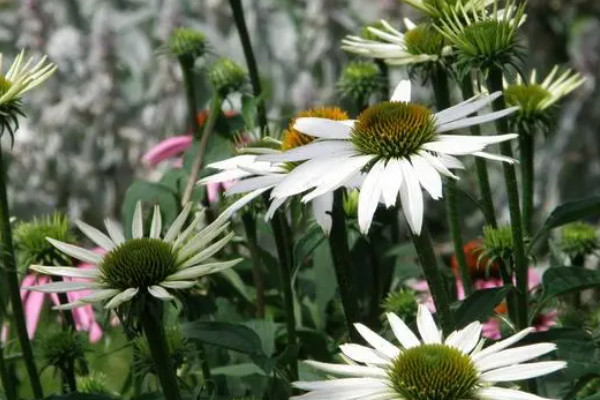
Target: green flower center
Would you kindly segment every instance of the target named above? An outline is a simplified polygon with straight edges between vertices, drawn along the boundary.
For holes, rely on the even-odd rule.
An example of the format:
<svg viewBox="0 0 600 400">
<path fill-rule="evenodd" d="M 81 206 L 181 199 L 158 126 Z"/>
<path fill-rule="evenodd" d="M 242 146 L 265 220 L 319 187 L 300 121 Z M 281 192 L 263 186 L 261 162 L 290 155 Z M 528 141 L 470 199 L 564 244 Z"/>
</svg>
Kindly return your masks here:
<svg viewBox="0 0 600 400">
<path fill-rule="evenodd" d="M 128 288 L 145 287 L 157 285 L 176 270 L 176 259 L 170 244 L 158 239 L 146 238 L 130 239 L 108 253 L 104 257 L 99 267 L 102 272 L 104 282 L 110 287 L 123 290 Z"/>
<path fill-rule="evenodd" d="M 444 37 L 430 24 L 421 24 L 406 32 L 404 36 L 406 50 L 413 55 L 433 55 L 440 54 L 444 45 Z"/>
<path fill-rule="evenodd" d="M 427 107 L 417 104 L 401 102 L 383 102 L 370 107 L 360 114 L 351 134 L 351 140 L 358 150 L 366 154 L 374 154 L 386 159 L 406 157 L 416 153 L 424 143 L 432 141 L 436 136 L 435 122 L 432 113 Z"/>
<path fill-rule="evenodd" d="M 389 378 L 395 391 L 403 398 L 407 400 L 455 400 L 472 398 L 478 383 L 478 372 L 469 356 L 454 348 L 440 344 L 427 344 L 407 349 L 395 359 L 389 373 Z"/>
<path fill-rule="evenodd" d="M 224 95 L 241 90 L 247 81 L 247 73 L 245 69 L 230 59 L 226 58 L 223 58 L 216 61 L 208 72 L 208 77 L 212 86 L 223 95 Z"/>
<path fill-rule="evenodd" d="M 598 235 L 594 226 L 581 222 L 577 222 L 566 225 L 563 229 L 560 244 L 560 249 L 572 258 L 579 257 L 577 256 L 583 257 L 593 253 L 599 246 Z"/>
<path fill-rule="evenodd" d="M 207 48 L 206 38 L 203 33 L 187 28 L 178 28 L 172 32 L 169 38 L 169 47 L 172 53 L 178 56 L 183 56 L 188 55 L 194 57 L 200 57 L 206 52 Z"/>
<path fill-rule="evenodd" d="M 529 117 L 533 116 L 537 113 L 543 111 L 545 107 L 543 103 L 551 98 L 551 93 L 539 84 L 521 84 L 519 85 L 511 85 L 504 90 L 504 94 L 507 104 L 511 106 L 519 106 L 520 108 L 519 112 L 522 116 Z"/>
<path fill-rule="evenodd" d="M 16 225 L 14 232 L 15 244 L 18 251 L 19 263 L 27 268 L 32 264 L 49 265 L 70 265 L 72 261 L 70 257 L 54 247 L 46 238 L 52 238 L 62 242 L 70 243 L 74 243 L 76 240 L 70 229 L 68 218 L 64 214 L 56 213 L 50 216 L 44 216 L 40 218 L 36 218 L 30 222 L 22 222 Z"/>
<path fill-rule="evenodd" d="M 463 51 L 472 56 L 496 57 L 504 53 L 512 50 L 516 44 L 516 29 L 514 24 L 504 20 L 482 20 L 465 26 L 461 34 L 460 40 L 467 44 L 466 46 L 460 46 Z"/>
</svg>

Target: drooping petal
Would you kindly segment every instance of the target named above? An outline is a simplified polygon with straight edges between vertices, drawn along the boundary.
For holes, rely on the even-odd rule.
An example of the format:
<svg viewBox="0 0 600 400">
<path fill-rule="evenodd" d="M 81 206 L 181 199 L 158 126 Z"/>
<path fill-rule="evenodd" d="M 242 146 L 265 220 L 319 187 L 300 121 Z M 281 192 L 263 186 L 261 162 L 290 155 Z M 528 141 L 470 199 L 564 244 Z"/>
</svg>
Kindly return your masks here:
<svg viewBox="0 0 600 400">
<path fill-rule="evenodd" d="M 59 250 L 70 256 L 82 261 L 97 265 L 102 262 L 102 257 L 92 251 L 73 245 L 66 243 L 50 238 L 46 238 L 51 244 Z"/>
<path fill-rule="evenodd" d="M 410 159 L 415 173 L 422 187 L 430 194 L 433 199 L 438 199 L 442 197 L 442 180 L 440 175 L 432 165 L 424 158 L 418 155 L 413 155 Z"/>
<path fill-rule="evenodd" d="M 400 195 L 403 211 L 410 227 L 414 234 L 419 235 L 421 231 L 423 218 L 423 211 L 424 207 L 422 191 L 418 180 L 410 163 L 406 159 L 400 160 L 403 173 L 403 184 L 400 190 Z"/>
<path fill-rule="evenodd" d="M 191 146 L 193 139 L 191 135 L 182 135 L 178 136 L 170 137 L 160 142 L 145 153 L 142 157 L 142 162 L 149 167 L 153 167 L 163 161 L 181 153 Z"/>
<path fill-rule="evenodd" d="M 170 289 L 174 289 L 179 290 L 188 289 L 196 285 L 198 283 L 195 281 L 185 281 L 181 280 L 183 281 L 164 281 L 160 283 L 160 286 Z"/>
<path fill-rule="evenodd" d="M 381 196 L 382 186 L 386 183 L 382 181 L 383 172 L 385 165 L 384 160 L 379 160 L 372 166 L 365 179 L 361 187 L 359 195 L 358 212 L 358 221 L 361 233 L 368 233 L 375 212 L 379 203 Z"/>
<path fill-rule="evenodd" d="M 158 299 L 165 301 L 173 300 L 174 298 L 166 289 L 158 285 L 152 285 L 154 286 L 149 286 L 147 289 L 149 294 Z"/>
<path fill-rule="evenodd" d="M 305 145 L 297 147 L 281 153 L 277 154 L 262 155 L 258 157 L 261 161 L 278 162 L 297 162 L 316 158 L 331 157 L 342 155 L 352 154 L 356 152 L 352 144 L 345 140 L 317 140 Z M 339 124 L 337 125 L 344 126 L 343 124 Z"/>
<path fill-rule="evenodd" d="M 395 89 L 390 101 L 395 102 L 411 102 L 411 80 L 401 80 Z"/>
<path fill-rule="evenodd" d="M 96 268 L 92 268 L 88 269 L 75 267 L 55 266 L 51 266 L 31 265 L 30 269 L 39 273 L 56 276 L 80 278 L 84 278 L 95 279 L 100 275 L 100 271 Z"/>
<path fill-rule="evenodd" d="M 103 285 L 98 283 L 92 282 L 82 282 L 62 281 L 60 282 L 52 282 L 41 285 L 25 287 L 24 289 L 37 292 L 50 293 L 65 293 L 73 291 L 77 291 L 90 289 L 99 288 L 103 287 Z"/>
<path fill-rule="evenodd" d="M 399 160 L 393 158 L 388 161 L 383 174 L 384 183 L 382 186 L 382 198 L 384 203 L 387 208 L 392 207 L 396 204 L 401 187 L 403 184 L 403 174 L 401 164 Z"/>
<path fill-rule="evenodd" d="M 317 197 L 312 200 L 311 205 L 314 219 L 324 231 L 325 235 L 329 235 L 332 225 L 332 219 L 331 214 L 333 203 L 333 192 L 329 192 Z"/>
<path fill-rule="evenodd" d="M 139 292 L 139 288 L 128 288 L 116 295 L 105 305 L 105 309 L 113 309 L 126 302 L 132 299 Z"/>
<path fill-rule="evenodd" d="M 270 188 L 284 179 L 285 175 L 281 174 L 275 175 L 270 175 L 254 177 L 245 179 L 237 182 L 227 189 L 226 194 L 229 195 L 244 193 L 264 188 Z"/>
</svg>

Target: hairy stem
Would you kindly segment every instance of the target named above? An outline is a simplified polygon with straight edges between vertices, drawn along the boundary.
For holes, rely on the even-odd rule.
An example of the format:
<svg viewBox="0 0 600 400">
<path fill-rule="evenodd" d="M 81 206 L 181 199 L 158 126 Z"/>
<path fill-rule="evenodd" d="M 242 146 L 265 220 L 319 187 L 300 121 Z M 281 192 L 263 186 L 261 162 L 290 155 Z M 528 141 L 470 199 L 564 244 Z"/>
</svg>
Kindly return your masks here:
<svg viewBox="0 0 600 400">
<path fill-rule="evenodd" d="M 523 195 L 522 204 L 522 210 L 524 234 L 527 237 L 531 237 L 532 233 L 532 223 L 534 207 L 534 138 L 533 134 L 523 133 L 519 135 L 520 160 L 522 184 L 522 191 Z"/>
<path fill-rule="evenodd" d="M 265 317 L 265 290 L 261 267 L 260 251 L 257 240 L 256 223 L 255 216 L 249 212 L 245 212 L 242 216 L 242 221 L 244 226 L 252 263 L 252 271 L 254 286 L 256 290 L 256 296 L 255 305 L 256 309 L 255 314 L 256 318 L 261 319 Z"/>
</svg>

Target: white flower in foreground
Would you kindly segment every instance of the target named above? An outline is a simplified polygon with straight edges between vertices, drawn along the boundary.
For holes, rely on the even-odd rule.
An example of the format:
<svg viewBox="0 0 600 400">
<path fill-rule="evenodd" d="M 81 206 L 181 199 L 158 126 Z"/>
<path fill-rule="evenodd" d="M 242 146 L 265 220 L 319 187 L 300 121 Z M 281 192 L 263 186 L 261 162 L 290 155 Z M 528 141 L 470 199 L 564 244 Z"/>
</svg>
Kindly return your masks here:
<svg viewBox="0 0 600 400">
<path fill-rule="evenodd" d="M 18 99 L 26 92 L 42 83 L 47 79 L 55 72 L 57 67 L 52 63 L 47 62 L 46 55 L 33 66 L 33 59 L 29 58 L 25 63 L 25 53 L 23 49 L 13 62 L 6 74 L 0 77 L 0 106 Z M 2 54 L 0 54 L 0 72 L 2 69 Z"/>
<path fill-rule="evenodd" d="M 274 163 L 257 160 L 258 155 L 250 154 L 245 154 L 225 160 L 209 164 L 209 168 L 220 170 L 222 172 L 206 177 L 198 182 L 203 185 L 220 182 L 227 182 L 240 179 L 226 190 L 226 195 L 244 194 L 245 195 L 233 204 L 229 209 L 231 213 L 237 211 L 262 194 L 272 189 L 278 184 L 293 170 L 297 167 L 297 163 Z M 247 148 L 257 153 L 280 154 L 283 152 L 312 142 L 315 138 L 295 130 L 292 125 L 284 132 L 283 141 L 279 144 L 280 150 L 269 148 Z M 331 216 L 333 193 L 329 192 L 314 198 L 311 203 L 314 218 L 326 234 L 330 232 L 332 223 Z M 349 117 L 345 112 L 336 107 L 320 107 L 299 113 L 297 117 L 316 117 L 327 118 L 331 120 L 344 120 Z M 272 202 L 265 216 L 266 221 L 271 219 L 277 209 L 282 206 L 288 197 L 282 196 Z"/>
<path fill-rule="evenodd" d="M 395 206 L 399 194 L 405 216 L 413 232 L 420 235 L 424 209 L 422 186 L 435 200 L 442 197 L 442 176 L 458 179 L 449 169 L 465 167 L 454 155 L 470 155 L 508 162 L 515 161 L 508 158 L 483 152 L 486 146 L 515 138 L 516 134 L 489 136 L 446 135 L 442 133 L 495 120 L 516 111 L 516 107 L 473 117 L 467 117 L 488 105 L 502 94 L 480 95 L 437 113 L 420 104 L 410 103 L 410 81 L 402 81 L 397 87 L 390 101 L 371 106 L 360 114 L 357 120 L 335 121 L 322 118 L 298 118 L 294 129 L 320 139 L 280 154 L 262 155 L 257 160 L 276 162 L 304 162 L 288 174 L 270 193 L 274 201 L 314 189 L 303 197 L 303 201 L 309 201 L 344 186 L 360 184 L 358 219 L 361 232 L 368 233 L 377 205 L 382 201 L 386 207 Z"/>
<path fill-rule="evenodd" d="M 387 314 L 389 324 L 400 346 L 394 345 L 362 324 L 356 324 L 355 327 L 370 347 L 354 344 L 346 344 L 339 347 L 347 364 L 330 364 L 312 361 L 306 361 L 310 366 L 339 378 L 312 382 L 302 381 L 293 383 L 294 387 L 310 392 L 291 399 L 298 400 L 455 400 L 467 399 L 490 400 L 542 400 L 539 396 L 518 390 L 495 385 L 543 376 L 564 368 L 567 362 L 561 361 L 526 362 L 556 350 L 556 345 L 552 343 L 539 343 L 506 349 L 520 340 L 535 329 L 529 328 L 484 349 L 481 337 L 481 323 L 474 322 L 462 329 L 451 333 L 444 341 L 431 315 L 425 306 L 420 305 L 417 316 L 417 325 L 421 341 L 399 317 L 391 313 Z"/>
<path fill-rule="evenodd" d="M 91 279 L 91 282 L 56 282 L 24 289 L 47 293 L 57 293 L 86 290 L 90 290 L 92 293 L 73 302 L 54 308 L 59 309 L 68 309 L 91 303 L 107 301 L 105 308 L 110 309 L 114 308 L 138 295 L 148 294 L 163 301 L 175 299 L 171 290 L 180 290 L 192 288 L 202 276 L 233 267 L 242 259 L 220 262 L 206 262 L 227 244 L 233 236 L 233 232 L 211 244 L 229 225 L 225 218 L 220 217 L 208 226 L 201 228 L 203 216 L 199 215 L 183 230 L 191 210 L 191 204 L 187 205 L 162 237 L 162 221 L 159 207 L 155 206 L 148 237 L 144 236 L 144 227 L 141 204 L 137 203 L 132 223 L 132 239 L 125 239 L 123 232 L 111 220 L 106 221 L 107 235 L 95 228 L 80 221 L 77 222 L 79 229 L 94 243 L 107 251 L 103 256 L 89 250 L 48 238 L 55 247 L 69 256 L 96 266 L 93 270 L 64 266 L 48 266 L 32 265 L 31 269 L 40 273 L 56 276 Z"/>
<path fill-rule="evenodd" d="M 342 40 L 342 49 L 362 56 L 385 60 L 389 64 L 398 65 L 413 64 L 431 61 L 437 61 L 441 57 L 451 53 L 451 47 L 444 45 L 444 37 L 430 24 L 422 24 L 416 25 L 405 17 L 406 32 L 403 33 L 395 29 L 386 21 L 382 20 L 375 26 L 369 26 L 364 29 L 362 37 L 350 35 Z"/>
</svg>

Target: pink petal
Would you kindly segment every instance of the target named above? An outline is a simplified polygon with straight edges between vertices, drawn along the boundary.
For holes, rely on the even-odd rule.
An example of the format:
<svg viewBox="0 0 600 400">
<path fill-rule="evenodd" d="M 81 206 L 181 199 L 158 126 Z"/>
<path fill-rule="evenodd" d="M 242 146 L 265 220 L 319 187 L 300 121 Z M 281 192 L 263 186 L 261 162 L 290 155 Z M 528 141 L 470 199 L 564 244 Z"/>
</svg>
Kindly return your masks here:
<svg viewBox="0 0 600 400">
<path fill-rule="evenodd" d="M 218 200 L 219 196 L 220 188 L 220 184 L 218 183 L 211 183 L 207 185 L 207 195 L 209 203 L 213 204 L 214 203 Z"/>
<path fill-rule="evenodd" d="M 191 135 L 182 135 L 168 138 L 160 142 L 143 155 L 142 162 L 148 167 L 153 167 L 165 160 L 175 156 L 183 152 L 191 146 L 193 139 Z"/>
<path fill-rule="evenodd" d="M 482 324 L 482 336 L 486 337 L 486 338 L 495 340 L 500 339 L 501 335 L 500 324 L 501 326 L 499 319 L 491 318 L 486 322 Z"/>
<path fill-rule="evenodd" d="M 26 324 L 29 337 L 31 340 L 34 336 L 36 331 L 40 316 L 42 308 L 44 303 L 45 293 L 35 292 L 31 292 L 26 301 L 24 305 L 25 316 L 26 320 Z"/>
</svg>

